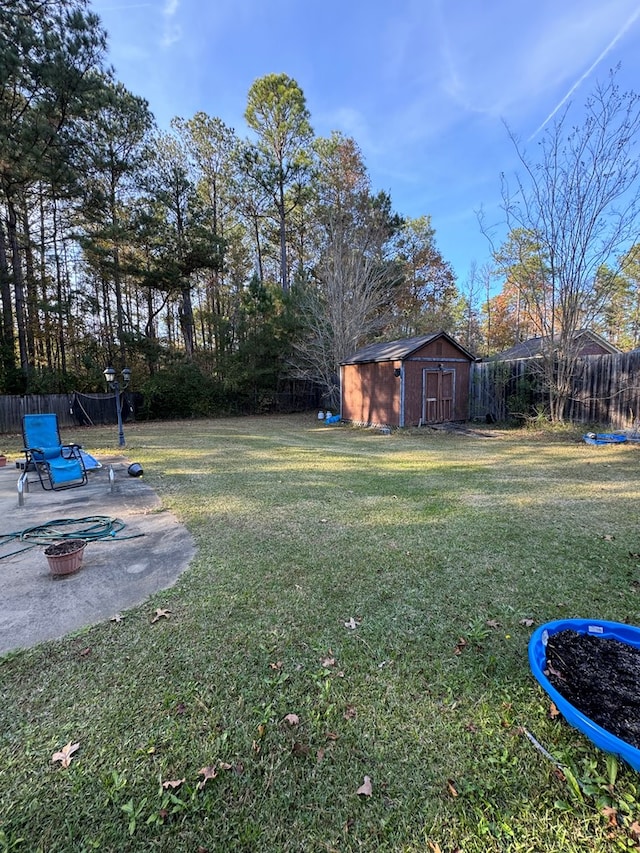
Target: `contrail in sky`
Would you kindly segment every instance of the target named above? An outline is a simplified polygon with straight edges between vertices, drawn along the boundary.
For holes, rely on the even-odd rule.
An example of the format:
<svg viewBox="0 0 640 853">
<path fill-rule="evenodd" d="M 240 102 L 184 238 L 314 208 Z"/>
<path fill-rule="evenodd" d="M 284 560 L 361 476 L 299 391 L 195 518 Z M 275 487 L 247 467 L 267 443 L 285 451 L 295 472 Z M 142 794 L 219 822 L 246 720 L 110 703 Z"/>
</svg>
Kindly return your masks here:
<svg viewBox="0 0 640 853">
<path fill-rule="evenodd" d="M 614 47 L 622 37 L 640 16 L 640 6 L 630 17 L 606 47 L 587 70 L 582 75 L 542 123 L 529 138 L 529 142 L 543 129 L 577 89 Z"/>
</svg>

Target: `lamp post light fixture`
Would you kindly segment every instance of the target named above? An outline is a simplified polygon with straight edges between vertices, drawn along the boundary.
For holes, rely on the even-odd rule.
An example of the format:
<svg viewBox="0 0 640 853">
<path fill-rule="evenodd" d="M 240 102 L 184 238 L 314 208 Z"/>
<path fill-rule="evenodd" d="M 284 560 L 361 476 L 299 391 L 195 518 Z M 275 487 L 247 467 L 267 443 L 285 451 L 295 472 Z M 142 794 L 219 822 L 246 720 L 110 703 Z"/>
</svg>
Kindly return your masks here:
<svg viewBox="0 0 640 853">
<path fill-rule="evenodd" d="M 125 390 L 129 383 L 131 378 L 131 370 L 125 367 L 122 371 L 123 386 L 116 378 L 116 370 L 112 367 L 107 367 L 104 371 L 104 376 L 109 387 L 113 390 L 115 394 L 117 418 L 119 443 L 120 448 L 125 446 L 125 440 L 122 417 L 121 404 L 121 391 Z"/>
</svg>

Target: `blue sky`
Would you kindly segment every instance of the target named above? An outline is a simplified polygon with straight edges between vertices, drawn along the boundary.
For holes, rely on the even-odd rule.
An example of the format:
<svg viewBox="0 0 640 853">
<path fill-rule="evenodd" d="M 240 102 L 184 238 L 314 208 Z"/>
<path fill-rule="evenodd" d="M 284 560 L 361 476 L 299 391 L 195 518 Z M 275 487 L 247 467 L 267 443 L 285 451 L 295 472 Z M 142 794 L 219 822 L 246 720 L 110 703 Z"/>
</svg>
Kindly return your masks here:
<svg viewBox="0 0 640 853">
<path fill-rule="evenodd" d="M 199 110 L 220 118 L 242 137 L 249 135 L 243 116 L 249 89 L 255 79 L 269 73 L 284 73 L 295 79 L 305 93 L 315 134 L 326 137 L 334 129 L 354 137 L 362 151 L 375 189 L 389 191 L 395 211 L 407 217 L 431 215 L 438 247 L 463 286 L 473 262 L 480 266 L 490 259 L 490 247 L 479 228 L 476 213 L 482 206 L 490 222 L 500 222 L 500 175 L 517 170 L 516 154 L 507 134 L 505 122 L 533 157 L 544 126 L 569 100 L 578 111 L 597 81 L 605 79 L 610 69 L 621 63 L 620 88 L 640 91 L 640 0 L 384 0 L 94 0 L 93 4 L 110 36 L 110 58 L 118 78 L 133 92 L 147 99 L 161 129 L 175 116 L 190 117 Z"/>
</svg>

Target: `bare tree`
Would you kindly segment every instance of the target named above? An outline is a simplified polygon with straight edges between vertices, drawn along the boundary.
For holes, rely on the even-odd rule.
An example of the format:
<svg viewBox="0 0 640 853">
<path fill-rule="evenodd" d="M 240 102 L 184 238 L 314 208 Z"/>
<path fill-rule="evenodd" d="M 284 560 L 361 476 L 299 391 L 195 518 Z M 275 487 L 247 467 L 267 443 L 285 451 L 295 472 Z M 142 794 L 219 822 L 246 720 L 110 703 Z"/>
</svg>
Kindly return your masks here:
<svg viewBox="0 0 640 853">
<path fill-rule="evenodd" d="M 306 286 L 299 300 L 306 332 L 304 339 L 298 347 L 298 363 L 302 368 L 302 375 L 312 378 L 323 386 L 329 404 L 335 408 L 339 400 L 339 364 L 386 323 L 387 316 L 383 309 L 387 302 L 388 267 L 365 246 L 353 242 L 353 235 L 344 226 L 344 222 L 338 220 L 331 223 L 328 243 L 316 271 L 318 286 Z M 377 228 L 372 222 L 368 235 L 363 238 L 373 239 Z"/>
<path fill-rule="evenodd" d="M 299 287 L 298 297 L 304 333 L 297 347 L 295 373 L 320 383 L 331 406 L 337 406 L 339 399 L 339 364 L 383 328 L 390 318 L 388 310 L 392 265 L 387 256 L 390 240 L 401 221 L 391 213 L 391 202 L 386 194 L 371 195 L 369 178 L 360 151 L 353 140 L 335 132 L 330 138 L 317 140 L 315 148 L 317 155 L 315 221 L 316 260 L 311 282 Z"/>
<path fill-rule="evenodd" d="M 535 237 L 539 258 L 538 269 L 545 272 L 544 286 L 535 278 L 536 293 L 527 294 L 530 306 L 535 306 L 538 323 L 546 343 L 541 360 L 552 421 L 562 421 L 579 355 L 577 331 L 590 325 L 607 296 L 606 289 L 596 287 L 598 270 L 638 238 L 640 205 L 640 159 L 637 151 L 640 128 L 640 95 L 620 92 L 613 70 L 605 84 L 598 84 L 586 104 L 582 124 L 569 125 L 570 108 L 545 132 L 539 144 L 539 159 L 535 161 L 529 157 L 513 133 L 509 133 L 524 171 L 524 176 L 517 175 L 512 187 L 503 176 L 502 198 L 508 225 L 512 233 L 520 229 Z M 526 290 L 526 280 L 520 286 Z"/>
<path fill-rule="evenodd" d="M 480 319 L 484 289 L 484 269 L 478 269 L 477 261 L 472 260 L 466 279 L 460 288 L 464 308 L 463 323 L 461 327 L 462 339 L 467 349 L 473 352 L 479 352 L 483 345 L 483 339 Z"/>
</svg>

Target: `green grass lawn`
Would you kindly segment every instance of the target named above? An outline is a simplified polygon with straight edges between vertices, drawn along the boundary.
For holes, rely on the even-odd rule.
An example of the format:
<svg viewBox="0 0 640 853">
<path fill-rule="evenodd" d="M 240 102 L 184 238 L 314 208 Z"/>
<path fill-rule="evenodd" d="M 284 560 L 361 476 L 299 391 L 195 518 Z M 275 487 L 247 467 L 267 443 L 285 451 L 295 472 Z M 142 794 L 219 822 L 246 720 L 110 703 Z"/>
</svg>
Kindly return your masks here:
<svg viewBox="0 0 640 853">
<path fill-rule="evenodd" d="M 412 431 L 391 434 L 326 425 L 306 416 L 127 425 L 127 455 L 143 465 L 146 480 L 197 539 L 198 554 L 177 585 L 114 621 L 0 659 L 0 850 L 52 851 L 375 851 L 453 853 L 637 850 L 640 810 L 637 773 L 609 759 L 580 734 L 550 714 L 550 703 L 529 672 L 526 645 L 536 625 L 559 617 L 588 617 L 640 623 L 640 446 L 594 448 L 580 443 L 578 433 L 493 432 L 491 437 Z M 90 452 L 114 451 L 115 427 L 74 433 Z M 66 769 L 51 756 L 68 742 L 80 744 Z M 526 729 L 567 769 L 563 773 L 526 738 Z M 152 624 L 156 607 L 168 612 Z M 370 779 L 370 795 L 356 792 Z"/>
</svg>

